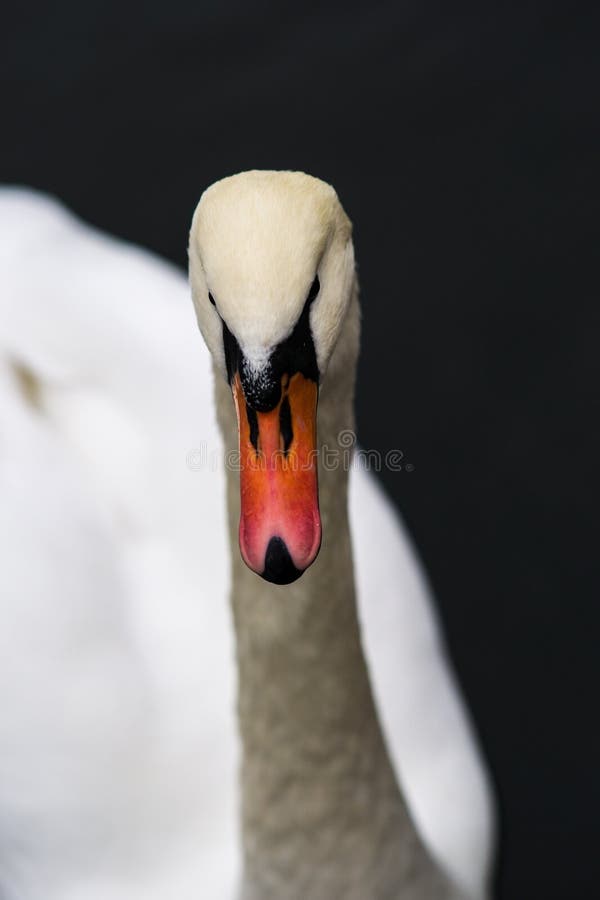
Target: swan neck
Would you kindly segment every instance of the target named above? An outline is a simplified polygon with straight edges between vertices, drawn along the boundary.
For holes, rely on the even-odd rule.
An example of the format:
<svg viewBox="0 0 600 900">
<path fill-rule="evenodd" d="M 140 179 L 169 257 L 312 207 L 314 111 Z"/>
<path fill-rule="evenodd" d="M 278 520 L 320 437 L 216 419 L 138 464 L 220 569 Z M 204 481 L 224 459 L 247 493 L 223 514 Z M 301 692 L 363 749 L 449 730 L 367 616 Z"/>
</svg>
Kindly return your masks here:
<svg viewBox="0 0 600 900">
<path fill-rule="evenodd" d="M 322 900 L 341 895 L 349 900 L 396 896 L 388 886 L 410 881 L 426 887 L 428 898 L 451 896 L 437 889 L 443 883 L 420 843 L 397 786 L 377 718 L 362 646 L 356 604 L 347 503 L 348 465 L 324 466 L 320 455 L 319 490 L 324 540 L 317 560 L 296 583 L 283 587 L 266 583 L 243 564 L 237 544 L 239 485 L 236 472 L 229 472 L 227 489 L 232 558 L 232 603 L 238 662 L 238 711 L 242 748 L 242 825 L 245 873 L 243 900 L 293 900 L 307 897 Z M 318 420 L 319 449 L 333 448 L 354 429 L 353 398 L 358 339 L 358 305 L 356 297 L 320 393 Z M 217 405 L 228 451 L 237 449 L 237 433 L 229 390 L 217 380 Z"/>
</svg>

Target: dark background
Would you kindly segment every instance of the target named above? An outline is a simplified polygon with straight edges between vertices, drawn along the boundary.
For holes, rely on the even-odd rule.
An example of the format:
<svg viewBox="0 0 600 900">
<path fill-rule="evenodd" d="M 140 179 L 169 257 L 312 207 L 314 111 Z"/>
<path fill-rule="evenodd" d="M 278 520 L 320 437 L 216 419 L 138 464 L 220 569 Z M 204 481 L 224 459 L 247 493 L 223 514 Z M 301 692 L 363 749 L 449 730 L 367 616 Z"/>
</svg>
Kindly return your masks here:
<svg viewBox="0 0 600 900">
<path fill-rule="evenodd" d="M 382 474 L 388 488 L 409 523 L 437 593 L 452 653 L 497 783 L 504 823 L 497 896 L 517 900 L 589 898 L 600 884 L 596 766 L 600 754 L 594 669 L 599 613 L 592 578 L 597 553 L 590 492 L 596 461 L 598 305 L 593 293 L 594 176 L 599 164 L 597 100 L 599 33 L 590 4 L 567 3 L 471 4 L 406 0 L 394 3 L 206 3 L 201 0 L 135 3 L 75 0 L 56 4 L 26 4 L 5 19 L 0 38 L 0 73 L 5 92 L 0 112 L 0 178 L 52 191 L 88 221 L 146 246 L 184 266 L 188 224 L 202 189 L 219 177 L 247 168 L 300 168 L 334 183 L 354 224 L 364 306 L 364 337 L 358 396 L 359 435 L 364 447 L 401 448 L 415 471 Z"/>
</svg>

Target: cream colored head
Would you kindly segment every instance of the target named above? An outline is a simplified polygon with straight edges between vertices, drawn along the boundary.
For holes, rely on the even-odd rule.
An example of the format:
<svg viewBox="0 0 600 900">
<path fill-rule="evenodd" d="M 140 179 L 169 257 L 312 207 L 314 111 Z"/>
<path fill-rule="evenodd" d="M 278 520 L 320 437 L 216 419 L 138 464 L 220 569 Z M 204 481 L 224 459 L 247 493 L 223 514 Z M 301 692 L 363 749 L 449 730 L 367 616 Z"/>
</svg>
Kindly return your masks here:
<svg viewBox="0 0 600 900">
<path fill-rule="evenodd" d="M 354 281 L 354 259 L 350 224 L 332 187 L 303 173 L 249 171 L 219 181 L 204 192 L 192 221 L 189 254 L 192 292 L 200 328 L 217 366 L 229 380 L 237 413 L 240 455 L 240 550 L 248 566 L 268 581 L 285 585 L 299 577 L 318 555 L 321 535 L 315 451 L 317 446 L 316 421 L 318 392 L 351 301 Z"/>
<path fill-rule="evenodd" d="M 320 180 L 300 172 L 248 171 L 218 181 L 204 192 L 193 217 L 189 250 L 191 288 L 200 329 L 218 367 L 225 373 L 222 320 L 236 338 L 249 365 L 259 371 L 275 347 L 290 335 L 301 314 L 316 275 L 321 286 L 310 311 L 310 326 L 320 373 L 324 375 L 350 300 L 354 269 L 354 257 L 350 223 L 332 187 Z M 215 301 L 215 307 L 209 302 L 209 291 Z"/>
</svg>

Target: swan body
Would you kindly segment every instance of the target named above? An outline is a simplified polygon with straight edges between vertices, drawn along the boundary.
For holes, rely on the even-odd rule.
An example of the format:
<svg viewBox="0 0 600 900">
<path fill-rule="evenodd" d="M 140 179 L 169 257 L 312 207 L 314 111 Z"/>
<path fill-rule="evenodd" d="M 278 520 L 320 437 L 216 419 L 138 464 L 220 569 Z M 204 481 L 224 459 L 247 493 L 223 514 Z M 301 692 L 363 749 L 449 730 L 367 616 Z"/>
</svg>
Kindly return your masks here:
<svg viewBox="0 0 600 900">
<path fill-rule="evenodd" d="M 220 462 L 221 439 L 215 422 L 209 356 L 196 335 L 185 280 L 171 266 L 81 225 L 55 203 L 30 192 L 8 190 L 0 194 L 0 322 L 0 464 L 3 619 L 0 692 L 4 713 L 0 728 L 0 891 L 10 900 L 164 897 L 232 899 L 239 876 L 233 646 L 226 598 L 229 587 L 224 478 Z M 395 769 L 425 844 L 469 897 L 485 896 L 493 841 L 493 813 L 488 783 L 440 638 L 427 587 L 400 521 L 369 474 L 351 471 L 350 505 L 360 617 L 378 710 Z M 251 348 L 259 365 L 260 347 Z"/>
</svg>

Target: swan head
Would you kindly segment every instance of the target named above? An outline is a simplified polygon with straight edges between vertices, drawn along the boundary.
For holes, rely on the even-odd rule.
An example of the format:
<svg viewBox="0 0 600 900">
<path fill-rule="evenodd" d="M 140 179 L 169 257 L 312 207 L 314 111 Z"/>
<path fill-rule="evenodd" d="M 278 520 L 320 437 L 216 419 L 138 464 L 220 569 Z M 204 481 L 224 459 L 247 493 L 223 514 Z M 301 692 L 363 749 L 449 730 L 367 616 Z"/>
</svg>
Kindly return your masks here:
<svg viewBox="0 0 600 900">
<path fill-rule="evenodd" d="M 323 381 L 351 299 L 354 274 L 354 257 L 350 223 L 332 187 L 316 178 L 297 172 L 249 171 L 220 180 L 204 191 L 193 217 L 189 250 L 191 289 L 199 325 L 218 371 L 230 383 L 237 413 L 240 447 L 241 510 L 239 536 L 241 555 L 249 567 L 269 581 L 283 584 L 295 580 L 316 559 L 322 538 L 318 503 L 316 414 L 319 386 Z"/>
</svg>

